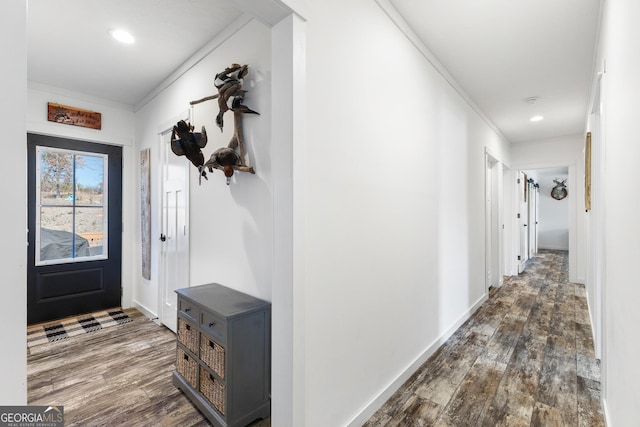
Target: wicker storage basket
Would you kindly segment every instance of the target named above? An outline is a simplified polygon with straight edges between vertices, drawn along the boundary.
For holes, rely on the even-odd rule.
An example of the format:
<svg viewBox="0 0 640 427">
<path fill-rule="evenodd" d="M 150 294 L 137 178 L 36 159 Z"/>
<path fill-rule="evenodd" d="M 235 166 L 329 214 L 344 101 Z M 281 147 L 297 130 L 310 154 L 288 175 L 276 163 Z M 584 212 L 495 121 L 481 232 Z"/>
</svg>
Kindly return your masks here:
<svg viewBox="0 0 640 427">
<path fill-rule="evenodd" d="M 193 388 L 197 387 L 198 361 L 188 355 L 180 348 L 177 349 L 176 370 Z"/>
<path fill-rule="evenodd" d="M 200 391 L 213 406 L 223 415 L 225 414 L 225 384 L 217 379 L 202 366 L 200 368 Z"/>
<path fill-rule="evenodd" d="M 178 318 L 178 338 L 179 342 L 183 344 L 187 348 L 195 354 L 197 354 L 198 347 L 197 342 L 198 335 L 196 329 L 190 324 L 181 318 Z"/>
<path fill-rule="evenodd" d="M 218 376 L 224 379 L 225 375 L 225 349 L 221 346 L 210 339 L 201 333 L 200 340 L 200 359 L 206 363 Z"/>
</svg>

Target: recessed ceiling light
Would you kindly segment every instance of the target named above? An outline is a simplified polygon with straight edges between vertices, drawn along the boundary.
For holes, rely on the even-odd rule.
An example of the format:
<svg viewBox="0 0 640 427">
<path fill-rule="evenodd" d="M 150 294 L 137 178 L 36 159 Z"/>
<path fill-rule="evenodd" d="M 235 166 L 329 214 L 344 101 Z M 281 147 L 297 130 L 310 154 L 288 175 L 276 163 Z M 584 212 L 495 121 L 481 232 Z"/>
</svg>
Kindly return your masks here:
<svg viewBox="0 0 640 427">
<path fill-rule="evenodd" d="M 132 44 L 136 41 L 132 34 L 125 30 L 121 29 L 110 29 L 109 34 L 115 39 L 122 43 L 127 44 Z"/>
<path fill-rule="evenodd" d="M 538 122 L 543 120 L 544 118 L 543 116 L 537 115 L 539 116 L 534 116 L 530 118 L 530 121 L 533 122 Z"/>
</svg>

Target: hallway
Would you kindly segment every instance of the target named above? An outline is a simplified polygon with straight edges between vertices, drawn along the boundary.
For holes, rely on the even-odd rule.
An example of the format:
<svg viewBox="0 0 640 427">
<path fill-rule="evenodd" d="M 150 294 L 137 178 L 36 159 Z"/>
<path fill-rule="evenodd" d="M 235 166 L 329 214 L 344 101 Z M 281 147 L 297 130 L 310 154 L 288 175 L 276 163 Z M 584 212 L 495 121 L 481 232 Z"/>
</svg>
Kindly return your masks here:
<svg viewBox="0 0 640 427">
<path fill-rule="evenodd" d="M 590 322 L 584 286 L 568 282 L 568 252 L 541 250 L 529 263 L 526 271 L 517 277 L 507 278 L 501 288 L 492 290 L 490 298 L 383 406 L 364 426 L 369 427 L 414 426 L 591 426 L 605 426 L 600 401 L 600 363 L 595 358 Z"/>
</svg>

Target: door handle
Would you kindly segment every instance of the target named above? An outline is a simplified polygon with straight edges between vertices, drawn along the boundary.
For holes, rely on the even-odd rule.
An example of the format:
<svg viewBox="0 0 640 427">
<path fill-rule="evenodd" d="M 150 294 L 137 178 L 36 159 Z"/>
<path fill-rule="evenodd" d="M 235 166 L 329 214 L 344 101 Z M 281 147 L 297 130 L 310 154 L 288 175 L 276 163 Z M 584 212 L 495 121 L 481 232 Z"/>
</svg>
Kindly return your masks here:
<svg viewBox="0 0 640 427">
<path fill-rule="evenodd" d="M 161 232 L 160 241 L 164 242 L 165 240 L 166 242 L 166 236 L 162 233 Z"/>
</svg>

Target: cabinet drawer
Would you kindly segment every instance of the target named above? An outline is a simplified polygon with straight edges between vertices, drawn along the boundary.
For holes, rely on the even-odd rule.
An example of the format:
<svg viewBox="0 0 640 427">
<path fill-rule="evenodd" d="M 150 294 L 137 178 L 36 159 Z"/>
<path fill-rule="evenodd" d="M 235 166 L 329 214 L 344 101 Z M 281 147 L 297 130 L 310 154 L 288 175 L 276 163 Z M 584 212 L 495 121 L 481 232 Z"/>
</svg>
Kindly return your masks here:
<svg viewBox="0 0 640 427">
<path fill-rule="evenodd" d="M 226 387 L 224 383 L 218 380 L 202 366 L 200 368 L 200 392 L 216 409 L 220 414 L 225 415 Z"/>
<path fill-rule="evenodd" d="M 178 304 L 178 309 L 181 314 L 186 318 L 193 320 L 194 322 L 198 322 L 199 315 L 199 311 L 198 307 L 194 304 L 190 302 L 183 299 L 179 299 Z"/>
<path fill-rule="evenodd" d="M 197 354 L 198 344 L 198 332 L 194 326 L 188 322 L 183 319 L 179 317 L 178 320 L 178 330 L 177 335 L 178 341 L 182 344 L 194 354 Z"/>
<path fill-rule="evenodd" d="M 202 317 L 201 328 L 206 332 L 219 339 L 223 341 L 225 340 L 226 328 L 226 322 L 223 318 L 206 311 L 202 313 Z"/>
<path fill-rule="evenodd" d="M 194 389 L 197 385 L 198 365 L 197 360 L 193 358 L 188 355 L 179 347 L 177 349 L 176 366 L 176 370 Z"/>
<path fill-rule="evenodd" d="M 200 334 L 200 359 L 221 378 L 225 379 L 225 348 L 220 345 L 216 342 L 203 334 Z"/>
</svg>

